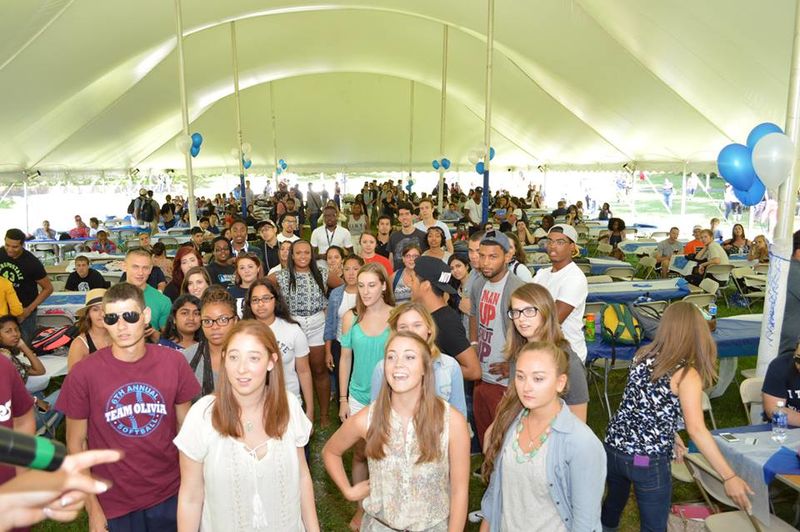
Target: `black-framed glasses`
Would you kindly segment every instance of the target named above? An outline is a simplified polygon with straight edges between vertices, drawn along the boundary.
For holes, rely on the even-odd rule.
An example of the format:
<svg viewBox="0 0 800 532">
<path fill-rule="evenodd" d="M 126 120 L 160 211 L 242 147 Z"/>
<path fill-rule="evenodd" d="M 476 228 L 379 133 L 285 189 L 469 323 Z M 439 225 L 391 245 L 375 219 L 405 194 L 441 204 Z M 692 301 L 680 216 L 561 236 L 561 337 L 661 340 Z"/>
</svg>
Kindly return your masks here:
<svg viewBox="0 0 800 532">
<path fill-rule="evenodd" d="M 201 323 L 203 327 L 211 328 L 215 324 L 216 324 L 222 327 L 226 326 L 230 322 L 236 318 L 233 316 L 227 316 L 223 315 L 215 319 L 205 318 L 201 319 Z"/>
<path fill-rule="evenodd" d="M 126 322 L 130 324 L 134 324 L 139 321 L 141 317 L 141 313 L 136 311 L 126 311 L 121 314 L 113 313 L 106 313 L 103 318 L 104 323 L 110 326 L 114 325 L 119 321 L 120 317 Z"/>
<path fill-rule="evenodd" d="M 531 306 L 532 307 L 526 307 L 522 309 L 510 309 L 506 312 L 508 317 L 513 320 L 517 319 L 521 316 L 532 318 L 538 315 L 539 309 L 535 307 Z"/>
<path fill-rule="evenodd" d="M 250 301 L 251 301 L 251 304 L 269 303 L 271 301 L 275 299 L 275 297 L 270 295 L 264 295 L 266 296 L 256 297 L 252 297 Z"/>
</svg>

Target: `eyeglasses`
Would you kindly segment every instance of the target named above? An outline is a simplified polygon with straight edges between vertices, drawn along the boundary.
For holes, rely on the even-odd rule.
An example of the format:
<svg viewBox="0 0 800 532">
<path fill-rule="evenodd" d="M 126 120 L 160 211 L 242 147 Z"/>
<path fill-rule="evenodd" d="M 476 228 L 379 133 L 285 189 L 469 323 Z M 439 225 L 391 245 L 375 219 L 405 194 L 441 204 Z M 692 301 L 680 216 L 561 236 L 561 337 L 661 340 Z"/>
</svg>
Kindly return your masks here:
<svg viewBox="0 0 800 532">
<path fill-rule="evenodd" d="M 507 315 L 510 319 L 515 320 L 519 318 L 520 316 L 524 316 L 528 318 L 532 318 L 538 315 L 539 309 L 535 307 L 531 306 L 532 307 L 526 307 L 522 309 L 510 309 L 507 311 Z"/>
<path fill-rule="evenodd" d="M 275 297 L 273 296 L 263 296 L 261 297 L 255 297 L 251 298 L 251 304 L 269 303 L 271 301 L 275 299 Z"/>
<path fill-rule="evenodd" d="M 223 327 L 236 318 L 233 316 L 226 316 L 222 315 L 215 319 L 205 318 L 201 319 L 201 323 L 203 327 L 210 328 L 215 324 L 220 325 L 218 326 Z"/>
<path fill-rule="evenodd" d="M 568 245 L 571 241 L 563 239 L 558 239 L 556 240 L 548 240 L 548 244 L 555 245 L 561 247 Z"/>
<path fill-rule="evenodd" d="M 114 313 L 108 313 L 104 315 L 103 319 L 104 323 L 110 326 L 114 325 L 119 321 L 120 317 L 126 322 L 130 324 L 135 324 L 140 320 L 141 316 L 140 312 L 132 311 L 127 311 L 121 314 Z"/>
</svg>

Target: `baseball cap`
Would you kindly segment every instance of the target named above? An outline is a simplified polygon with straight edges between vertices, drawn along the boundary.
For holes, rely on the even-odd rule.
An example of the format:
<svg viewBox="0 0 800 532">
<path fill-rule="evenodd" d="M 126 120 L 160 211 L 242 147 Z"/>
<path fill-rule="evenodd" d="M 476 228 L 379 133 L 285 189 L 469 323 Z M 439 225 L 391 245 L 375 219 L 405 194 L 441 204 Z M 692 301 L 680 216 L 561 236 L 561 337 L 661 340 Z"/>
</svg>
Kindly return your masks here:
<svg viewBox="0 0 800 532">
<path fill-rule="evenodd" d="M 509 251 L 511 246 L 509 238 L 505 234 L 498 230 L 491 230 L 486 232 L 480 242 L 480 245 L 496 245 L 501 247 L 505 253 Z"/>
<path fill-rule="evenodd" d="M 449 266 L 440 259 L 428 256 L 421 256 L 415 260 L 414 273 L 421 281 L 428 281 L 442 291 L 455 295 L 457 292 L 449 283 L 451 276 L 451 270 Z"/>
<path fill-rule="evenodd" d="M 142 187 L 139 191 L 139 195 L 142 196 L 147 195 L 147 190 L 143 188 Z"/>
<path fill-rule="evenodd" d="M 255 228 L 256 232 L 260 231 L 260 230 L 263 226 L 268 225 L 276 229 L 278 229 L 276 225 L 272 220 L 268 219 L 259 222 L 255 224 L 254 228 Z"/>
<path fill-rule="evenodd" d="M 578 237 L 576 230 L 570 225 L 566 224 L 555 224 L 549 231 L 548 235 L 551 233 L 561 233 L 568 237 L 574 244 L 577 241 Z"/>
</svg>

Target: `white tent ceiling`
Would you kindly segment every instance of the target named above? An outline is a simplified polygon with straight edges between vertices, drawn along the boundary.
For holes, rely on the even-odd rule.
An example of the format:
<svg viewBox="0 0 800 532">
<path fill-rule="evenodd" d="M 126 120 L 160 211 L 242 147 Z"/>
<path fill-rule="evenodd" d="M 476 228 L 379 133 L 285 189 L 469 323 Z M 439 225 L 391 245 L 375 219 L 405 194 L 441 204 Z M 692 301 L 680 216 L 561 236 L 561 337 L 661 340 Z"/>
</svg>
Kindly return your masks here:
<svg viewBox="0 0 800 532">
<path fill-rule="evenodd" d="M 496 1 L 493 109 L 493 141 L 500 166 L 608 166 L 630 161 L 663 166 L 713 162 L 720 148 L 731 141 L 743 141 L 751 126 L 763 121 L 784 122 L 790 66 L 795 1 L 754 2 L 745 0 L 554 0 Z M 274 155 L 271 105 L 276 117 L 277 157 L 286 159 L 294 170 L 379 170 L 409 167 L 410 91 L 414 83 L 413 158 L 415 168 L 426 169 L 439 154 L 441 60 L 443 27 L 449 26 L 446 156 L 467 169 L 467 152 L 483 139 L 486 2 L 482 0 L 357 0 L 328 2 L 231 0 L 183 0 L 186 67 L 191 128 L 206 137 L 195 167 L 209 169 L 235 165 L 228 152 L 236 145 L 229 21 L 236 20 L 244 138 L 254 146 L 254 165 L 271 168 Z M 183 158 L 173 145 L 181 129 L 173 1 L 165 0 L 3 0 L 0 13 L 0 171 L 183 168 Z"/>
</svg>

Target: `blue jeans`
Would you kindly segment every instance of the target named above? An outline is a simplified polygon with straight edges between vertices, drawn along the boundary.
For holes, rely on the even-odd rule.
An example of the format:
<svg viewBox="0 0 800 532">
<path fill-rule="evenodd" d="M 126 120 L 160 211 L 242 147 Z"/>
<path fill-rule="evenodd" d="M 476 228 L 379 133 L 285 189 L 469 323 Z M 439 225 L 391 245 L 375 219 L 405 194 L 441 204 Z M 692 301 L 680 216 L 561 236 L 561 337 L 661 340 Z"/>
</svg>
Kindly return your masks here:
<svg viewBox="0 0 800 532">
<path fill-rule="evenodd" d="M 618 528 L 621 515 L 628 500 L 632 483 L 640 515 L 640 531 L 662 532 L 666 530 L 671 500 L 671 456 L 650 456 L 648 466 L 634 466 L 634 456 L 622 453 L 606 444 L 605 448 L 607 457 L 607 492 L 602 508 L 601 520 L 604 531 L 614 530 Z"/>
<path fill-rule="evenodd" d="M 176 494 L 162 502 L 144 510 L 137 510 L 125 515 L 112 519 L 108 519 L 108 530 L 111 532 L 169 532 L 177 530 L 177 502 L 178 496 Z"/>
</svg>

